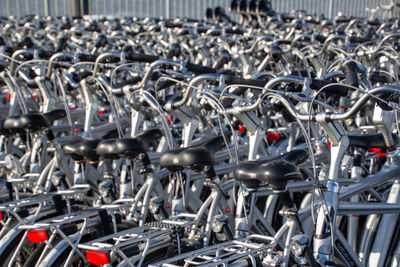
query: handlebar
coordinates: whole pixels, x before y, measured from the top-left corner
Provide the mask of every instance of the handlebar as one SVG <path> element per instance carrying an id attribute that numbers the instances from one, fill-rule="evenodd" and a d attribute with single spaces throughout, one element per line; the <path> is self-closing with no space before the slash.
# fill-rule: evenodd
<path id="1" fill-rule="evenodd" d="M 383 85 L 370 90 L 359 99 L 347 112 L 343 113 L 326 113 L 326 112 L 310 114 L 301 114 L 294 110 L 292 106 L 286 106 L 291 114 L 296 117 L 303 121 L 316 121 L 318 115 L 324 115 L 323 117 L 328 120 L 345 120 L 354 116 L 363 106 L 366 102 L 370 99 L 371 95 L 381 93 L 383 92 L 400 93 L 400 88 L 396 86 L 388 85 Z M 265 97 L 270 93 L 268 89 L 272 88 L 275 84 L 283 82 L 294 83 L 299 83 L 304 84 L 308 78 L 302 78 L 294 76 L 283 76 L 272 79 L 268 82 L 262 94 L 261 93 L 256 102 L 253 105 L 241 107 L 233 107 L 226 110 L 227 113 L 232 114 L 238 114 L 252 111 L 257 109 Z M 390 102 L 391 107 L 397 108 L 397 106 L 393 106 Z"/>

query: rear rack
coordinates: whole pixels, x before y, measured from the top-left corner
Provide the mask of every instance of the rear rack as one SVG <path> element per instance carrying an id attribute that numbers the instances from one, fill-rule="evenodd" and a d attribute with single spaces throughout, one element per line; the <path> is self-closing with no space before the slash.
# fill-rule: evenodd
<path id="1" fill-rule="evenodd" d="M 257 235 L 251 235 L 237 240 L 229 241 L 204 248 L 189 252 L 161 261 L 149 265 L 149 267 L 164 266 L 172 267 L 179 266 L 200 266 L 204 267 L 217 266 L 229 266 L 240 261 L 250 260 L 255 267 L 255 255 L 264 253 L 265 252 L 276 245 L 276 240 L 272 237 Z"/>

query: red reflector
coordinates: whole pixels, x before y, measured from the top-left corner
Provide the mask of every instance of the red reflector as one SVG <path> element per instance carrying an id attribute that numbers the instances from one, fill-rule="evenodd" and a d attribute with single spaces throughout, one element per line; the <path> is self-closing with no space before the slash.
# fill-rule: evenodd
<path id="1" fill-rule="evenodd" d="M 86 257 L 89 262 L 93 264 L 98 266 L 99 265 L 109 264 L 110 262 L 108 254 L 104 252 L 98 251 L 93 251 L 87 250 L 86 253 Z"/>
<path id="2" fill-rule="evenodd" d="M 3 219 L 2 212 L 0 210 L 0 221 L 4 220 Z"/>
<path id="3" fill-rule="evenodd" d="M 79 107 L 77 106 L 73 106 L 75 107 L 70 107 L 70 110 L 75 110 Z"/>
<path id="4" fill-rule="evenodd" d="M 167 123 L 170 124 L 172 122 L 172 118 L 173 117 L 169 116 L 165 119 L 167 119 Z"/>
<path id="5" fill-rule="evenodd" d="M 345 107 L 343 105 L 339 105 L 339 109 L 344 109 Z"/>
<path id="6" fill-rule="evenodd" d="M 107 110 L 102 110 L 104 111 L 98 111 L 98 115 L 102 115 L 107 114 Z"/>
<path id="7" fill-rule="evenodd" d="M 328 148 L 330 149 L 332 145 L 331 142 L 328 142 Z"/>
<path id="8" fill-rule="evenodd" d="M 38 229 L 34 229 L 36 230 L 32 230 L 28 231 L 27 235 L 27 239 L 32 242 L 35 243 L 40 243 L 48 239 L 47 232 L 46 230 Z"/>
<path id="9" fill-rule="evenodd" d="M 238 131 L 242 133 L 245 131 L 245 127 L 243 125 L 239 125 L 238 127 Z"/>
<path id="10" fill-rule="evenodd" d="M 382 157 L 386 156 L 386 153 L 378 153 L 378 157 Z"/>
<path id="11" fill-rule="evenodd" d="M 79 129 L 74 129 L 75 134 L 76 133 L 79 133 Z"/>
<path id="12" fill-rule="evenodd" d="M 279 140 L 280 136 L 279 133 L 267 133 L 267 140 L 270 142 L 277 140 Z"/>
<path id="13" fill-rule="evenodd" d="M 234 177 L 228 177 L 227 179 L 228 181 L 233 180 L 234 180 Z"/>
<path id="14" fill-rule="evenodd" d="M 7 101 L 10 101 L 12 96 L 11 94 L 8 94 L 6 98 Z"/>
<path id="15" fill-rule="evenodd" d="M 369 147 L 368 152 L 373 153 L 377 153 L 381 152 L 381 149 L 379 148 L 370 148 Z"/>

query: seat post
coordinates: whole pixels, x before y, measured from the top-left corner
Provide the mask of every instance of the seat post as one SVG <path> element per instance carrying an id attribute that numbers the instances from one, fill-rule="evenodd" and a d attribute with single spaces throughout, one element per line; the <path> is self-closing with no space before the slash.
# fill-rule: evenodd
<path id="1" fill-rule="evenodd" d="M 279 197 L 282 203 L 282 210 L 279 212 L 281 216 L 286 216 L 294 221 L 294 222 L 301 233 L 304 233 L 304 230 L 300 220 L 298 216 L 297 209 L 297 208 L 287 188 L 283 190 L 274 190 L 274 194 L 275 192 Z"/>

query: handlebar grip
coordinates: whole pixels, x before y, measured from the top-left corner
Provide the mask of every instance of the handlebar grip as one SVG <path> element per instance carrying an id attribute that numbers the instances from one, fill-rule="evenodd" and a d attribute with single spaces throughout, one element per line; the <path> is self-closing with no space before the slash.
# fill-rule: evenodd
<path id="1" fill-rule="evenodd" d="M 338 23 L 349 23 L 351 20 L 351 18 L 347 17 L 342 17 L 335 19 L 335 22 Z"/>
<path id="2" fill-rule="evenodd" d="M 124 81 L 114 84 L 114 87 L 117 88 L 121 88 L 126 85 L 132 84 L 136 84 L 142 80 L 142 78 L 138 76 L 134 77 L 133 77 Z"/>
<path id="3" fill-rule="evenodd" d="M 82 53 L 78 54 L 78 56 L 79 60 L 84 61 L 91 62 L 95 62 L 98 56 L 98 55 L 83 53 Z"/>
<path id="4" fill-rule="evenodd" d="M 125 58 L 130 61 L 140 62 L 151 63 L 161 58 L 157 57 L 159 56 L 145 54 L 141 53 L 137 53 L 129 52 L 130 53 L 126 53 Z"/>
<path id="5" fill-rule="evenodd" d="M 328 37 L 326 37 L 322 35 L 317 35 L 315 36 L 315 40 L 316 40 L 321 43 L 325 43 L 325 42 L 327 38 Z"/>
<path id="6" fill-rule="evenodd" d="M 228 75 L 226 75 L 225 78 L 225 83 L 228 85 L 232 85 L 236 84 L 241 85 L 255 86 L 259 87 L 263 87 L 266 85 L 267 81 L 263 80 L 250 79 L 246 79 L 239 77 Z"/>
<path id="7" fill-rule="evenodd" d="M 6 45 L 6 42 L 3 36 L 0 36 L 0 46 L 2 46 Z"/>
<path id="8" fill-rule="evenodd" d="M 359 87 L 359 83 L 357 75 L 358 69 L 358 68 L 355 62 L 351 61 L 345 65 L 346 71 L 346 79 L 345 77 L 346 84 L 356 87 Z"/>
<path id="9" fill-rule="evenodd" d="M 245 33 L 245 31 L 241 29 L 236 29 L 228 28 L 227 30 L 226 28 L 226 33 L 229 34 L 236 34 L 241 35 Z"/>
<path id="10" fill-rule="evenodd" d="M 384 75 L 377 73 L 372 73 L 370 76 L 370 81 L 374 83 L 388 83 L 390 82 L 390 78 L 389 78 L 385 75 Z"/>
<path id="11" fill-rule="evenodd" d="M 179 57 L 179 56 L 181 53 L 181 49 L 179 45 L 180 44 L 175 43 L 173 44 L 172 44 L 167 52 L 166 57 L 169 58 L 175 57 Z"/>
<path id="12" fill-rule="evenodd" d="M 18 47 L 21 49 L 25 47 L 26 47 L 30 49 L 34 48 L 35 45 L 33 39 L 31 37 L 27 37 L 22 40 L 22 41 L 18 43 Z"/>
<path id="13" fill-rule="evenodd" d="M 88 71 L 82 71 L 84 72 L 80 72 L 76 73 L 77 72 L 72 73 L 72 77 L 75 82 L 79 83 L 79 82 L 87 77 L 92 75 L 92 72 Z"/>
<path id="14" fill-rule="evenodd" d="M 176 81 L 168 80 L 164 80 L 159 82 L 158 82 L 155 87 L 156 92 L 157 91 L 160 91 L 169 87 L 178 83 Z"/>
<path id="15" fill-rule="evenodd" d="M 290 14 L 281 14 L 281 18 L 284 22 L 288 23 L 286 22 L 290 22 L 294 19 L 296 18 L 292 15 Z"/>
<path id="16" fill-rule="evenodd" d="M 66 37 L 63 37 L 59 38 L 57 43 L 55 51 L 57 52 L 61 52 L 64 51 L 67 46 L 67 39 Z"/>
<path id="17" fill-rule="evenodd" d="M 282 53 L 282 51 L 280 47 L 276 45 L 275 45 L 271 47 L 270 54 L 272 58 L 275 62 L 277 62 L 281 59 Z"/>
<path id="18" fill-rule="evenodd" d="M 107 38 L 104 34 L 100 34 L 96 39 L 95 47 L 97 48 L 104 47 L 107 43 Z"/>
<path id="19" fill-rule="evenodd" d="M 50 59 L 50 58 L 54 53 L 55 52 L 43 49 L 40 49 L 38 53 L 38 56 L 42 59 Z"/>
<path id="20" fill-rule="evenodd" d="M 292 40 L 288 39 L 287 40 L 281 39 L 275 42 L 277 43 L 274 43 L 278 46 L 283 44 L 284 45 L 290 45 L 292 42 Z"/>
<path id="21" fill-rule="evenodd" d="M 171 21 L 165 21 L 164 23 L 164 27 L 169 28 L 182 28 L 183 26 L 183 24 L 182 23 L 178 23 Z"/>
<path id="22" fill-rule="evenodd" d="M 121 58 L 120 54 L 112 54 L 114 55 L 110 55 L 102 59 L 103 60 L 98 63 L 117 63 L 121 61 Z M 96 60 L 97 62 L 97 59 Z"/>
<path id="23" fill-rule="evenodd" d="M 342 96 L 347 96 L 348 91 L 348 87 L 339 85 L 333 85 L 323 90 L 325 91 L 322 91 L 329 95 Z M 326 81 L 317 79 L 311 79 L 310 86 L 311 89 L 315 90 L 319 90 L 323 87 L 333 83 L 333 82 Z"/>
<path id="24" fill-rule="evenodd" d="M 399 94 L 395 93 L 391 93 L 385 92 L 387 93 L 381 93 L 377 95 L 380 98 L 386 101 L 391 102 L 399 103 Z M 377 100 L 376 103 L 382 110 L 384 110 L 389 111 L 394 109 L 392 108 L 385 103 L 379 100 Z"/>
<path id="25" fill-rule="evenodd" d="M 363 37 L 353 36 L 352 36 L 349 38 L 350 42 L 355 43 L 364 43 L 372 40 L 369 38 Z"/>
<path id="26" fill-rule="evenodd" d="M 223 97 L 220 101 L 223 107 L 226 108 L 230 107 L 231 105 L 234 101 L 234 99 L 229 97 Z M 244 93 L 246 89 L 245 87 L 238 87 L 236 88 L 235 88 L 231 91 L 228 93 L 235 95 L 240 95 Z"/>
<path id="27" fill-rule="evenodd" d="M 187 61 L 186 66 L 189 72 L 190 71 L 199 74 L 206 74 L 215 73 L 217 72 L 216 69 L 210 67 L 199 65 L 188 62 Z"/>
<path id="28" fill-rule="evenodd" d="M 368 24 L 372 26 L 380 26 L 381 25 L 381 21 L 379 20 L 371 20 L 367 21 Z"/>
<path id="29" fill-rule="evenodd" d="M 17 50 L 19 49 L 11 46 L 7 46 L 5 49 L 5 52 L 9 54 L 10 55 L 11 55 Z"/>
<path id="30" fill-rule="evenodd" d="M 6 65 L 4 63 L 0 62 L 0 72 L 2 72 L 5 68 L 6 70 Z"/>
<path id="31" fill-rule="evenodd" d="M 215 69 L 219 69 L 221 68 L 230 61 L 231 58 L 229 52 L 226 50 L 222 50 L 220 53 L 220 55 L 214 66 Z"/>

